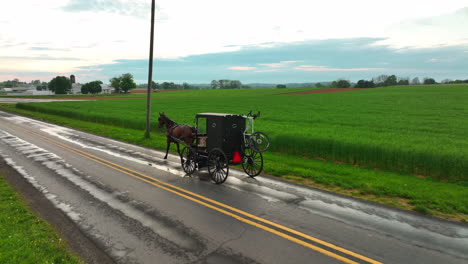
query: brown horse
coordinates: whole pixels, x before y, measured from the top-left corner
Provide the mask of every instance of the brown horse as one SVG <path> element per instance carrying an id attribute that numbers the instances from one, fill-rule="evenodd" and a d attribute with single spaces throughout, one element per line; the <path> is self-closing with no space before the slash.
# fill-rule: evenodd
<path id="1" fill-rule="evenodd" d="M 164 159 L 167 159 L 168 153 L 170 146 L 171 141 L 176 144 L 178 153 L 180 154 L 179 142 L 183 141 L 187 144 L 190 145 L 194 142 L 195 138 L 194 136 L 195 130 L 192 126 L 184 124 L 180 124 L 170 119 L 163 113 L 159 113 L 158 123 L 158 127 L 161 128 L 164 126 L 166 127 L 167 145 L 166 155 L 165 155 Z"/>

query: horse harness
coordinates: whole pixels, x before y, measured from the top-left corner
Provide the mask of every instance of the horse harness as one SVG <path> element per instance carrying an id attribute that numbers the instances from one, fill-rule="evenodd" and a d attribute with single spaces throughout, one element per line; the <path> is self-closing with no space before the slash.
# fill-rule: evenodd
<path id="1" fill-rule="evenodd" d="M 187 127 L 191 129 L 192 132 L 193 130 L 194 129 L 190 126 L 185 124 L 179 124 L 175 122 L 174 122 L 172 126 L 166 131 L 166 136 L 170 137 L 171 138 L 176 138 L 172 136 L 173 131 L 178 127 L 182 127 L 180 128 L 185 129 Z M 176 139 L 181 140 L 189 136 L 187 136 L 182 133 L 181 137 Z M 190 133 L 190 137 L 192 134 L 193 133 Z"/>

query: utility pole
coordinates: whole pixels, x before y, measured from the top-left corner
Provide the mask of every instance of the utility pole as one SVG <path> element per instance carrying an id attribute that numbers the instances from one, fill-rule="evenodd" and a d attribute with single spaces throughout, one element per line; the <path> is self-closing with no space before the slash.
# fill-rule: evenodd
<path id="1" fill-rule="evenodd" d="M 151 22 L 150 43 L 149 64 L 148 81 L 147 92 L 147 96 L 146 117 L 146 125 L 145 138 L 150 138 L 150 125 L 151 103 L 152 81 L 153 59 L 153 52 L 154 32 L 154 28 L 155 6 L 155 0 L 152 0 L 151 13 Z"/>

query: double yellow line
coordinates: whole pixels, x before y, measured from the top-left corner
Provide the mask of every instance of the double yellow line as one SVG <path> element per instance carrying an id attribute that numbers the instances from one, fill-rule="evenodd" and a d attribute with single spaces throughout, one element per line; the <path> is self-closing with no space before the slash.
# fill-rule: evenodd
<path id="1" fill-rule="evenodd" d="M 34 132 L 20 128 L 28 133 L 39 137 L 57 146 L 120 172 L 164 190 L 224 214 L 232 217 L 240 221 L 274 234 L 293 242 L 348 264 L 368 263 L 377 264 L 382 264 L 382 263 L 316 238 L 284 226 L 256 216 L 246 212 L 184 189 L 122 166 L 78 149 L 69 146 Z"/>

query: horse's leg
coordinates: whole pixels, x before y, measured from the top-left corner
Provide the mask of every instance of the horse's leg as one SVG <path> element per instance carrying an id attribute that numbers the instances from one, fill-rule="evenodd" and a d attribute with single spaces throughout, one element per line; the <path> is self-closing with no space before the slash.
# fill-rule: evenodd
<path id="1" fill-rule="evenodd" d="M 164 158 L 165 159 L 167 159 L 168 153 L 170 146 L 170 141 L 168 137 L 167 141 L 167 145 L 166 154 Z"/>
<path id="2" fill-rule="evenodd" d="M 183 161 L 182 156 L 180 150 L 179 143 L 176 143 L 177 149 L 177 151 L 181 160 L 181 163 Z"/>

